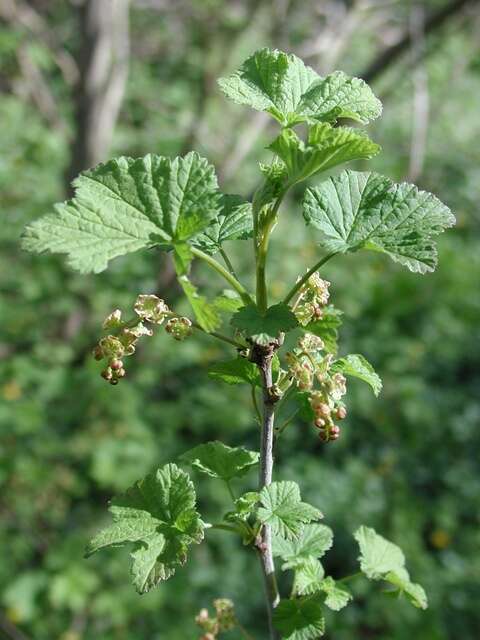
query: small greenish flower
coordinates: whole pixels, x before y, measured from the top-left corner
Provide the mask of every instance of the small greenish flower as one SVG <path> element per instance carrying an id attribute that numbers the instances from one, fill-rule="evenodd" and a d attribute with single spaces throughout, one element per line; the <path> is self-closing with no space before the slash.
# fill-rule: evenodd
<path id="1" fill-rule="evenodd" d="M 325 346 L 323 340 L 319 337 L 315 335 L 310 333 L 306 333 L 299 341 L 299 346 L 302 351 L 309 353 L 316 354 L 320 351 L 324 349 Z"/>
<path id="2" fill-rule="evenodd" d="M 98 346 L 100 347 L 103 357 L 109 359 L 109 360 L 121 358 L 125 353 L 125 348 L 119 338 L 113 335 L 108 335 L 101 339 Z"/>
<path id="3" fill-rule="evenodd" d="M 171 319 L 166 323 L 165 328 L 166 332 L 170 334 L 175 340 L 182 341 L 189 337 L 193 332 L 192 326 L 192 322 L 188 318 L 184 317 L 176 317 Z"/>
<path id="4" fill-rule="evenodd" d="M 150 295 L 139 295 L 135 303 L 134 308 L 135 313 L 143 320 L 157 324 L 162 324 L 166 316 L 170 311 L 168 306 L 163 300 L 152 294 Z"/>
<path id="5" fill-rule="evenodd" d="M 227 631 L 233 629 L 236 625 L 236 620 L 233 601 L 223 598 L 214 600 L 213 604 L 216 611 L 216 615 L 218 623 L 219 631 Z"/>

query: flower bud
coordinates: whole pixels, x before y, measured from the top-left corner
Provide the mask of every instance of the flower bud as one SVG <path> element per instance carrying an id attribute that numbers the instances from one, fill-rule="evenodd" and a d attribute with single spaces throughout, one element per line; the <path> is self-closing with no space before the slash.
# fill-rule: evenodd
<path id="1" fill-rule="evenodd" d="M 336 418 L 340 420 L 342 420 L 346 418 L 347 414 L 346 408 L 342 406 L 340 406 L 336 409 L 335 416 Z"/>
<path id="2" fill-rule="evenodd" d="M 112 369 L 109 367 L 105 368 L 107 369 L 102 370 L 101 375 L 105 380 L 110 381 L 112 378 Z"/>
<path id="3" fill-rule="evenodd" d="M 326 421 L 321 418 L 317 418 L 314 423 L 317 428 L 321 428 L 325 427 Z"/>
<path id="4" fill-rule="evenodd" d="M 122 368 L 116 371 L 115 374 L 117 378 L 121 378 L 125 377 L 126 373 L 126 371 L 122 366 Z"/>
<path id="5" fill-rule="evenodd" d="M 119 381 L 118 378 L 114 377 L 113 376 L 111 380 L 109 380 L 109 383 L 113 386 L 117 385 Z"/>
<path id="6" fill-rule="evenodd" d="M 110 362 L 110 366 L 112 370 L 117 371 L 123 368 L 123 364 L 122 360 L 113 360 Z"/>

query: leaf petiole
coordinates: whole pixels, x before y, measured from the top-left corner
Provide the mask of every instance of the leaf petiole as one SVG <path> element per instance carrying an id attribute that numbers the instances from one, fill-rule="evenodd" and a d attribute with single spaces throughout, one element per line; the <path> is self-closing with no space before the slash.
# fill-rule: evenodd
<path id="1" fill-rule="evenodd" d="M 252 298 L 247 291 L 234 275 L 233 275 L 211 256 L 197 248 L 193 247 L 192 246 L 191 251 L 194 256 L 204 261 L 221 275 L 239 294 L 245 304 L 255 304 Z"/>

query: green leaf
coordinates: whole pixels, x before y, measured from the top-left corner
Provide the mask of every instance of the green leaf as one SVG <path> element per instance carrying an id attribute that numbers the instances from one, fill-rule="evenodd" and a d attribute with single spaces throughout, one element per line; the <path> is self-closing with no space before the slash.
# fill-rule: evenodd
<path id="1" fill-rule="evenodd" d="M 227 97 L 239 104 L 246 104 L 257 110 L 270 112 L 283 126 L 288 125 L 295 113 L 302 97 L 318 77 L 314 70 L 306 66 L 298 57 L 275 50 L 265 48 L 256 52 L 244 62 L 240 69 L 227 78 L 222 78 L 218 81 L 221 89 Z"/>
<path id="2" fill-rule="evenodd" d="M 221 202 L 221 210 L 217 218 L 200 234 L 195 237 L 192 244 L 208 254 L 212 255 L 219 251 L 223 243 L 229 240 L 243 239 L 247 239 L 251 237 L 253 232 L 253 220 L 252 207 L 251 203 L 243 200 L 240 196 L 234 195 L 223 195 Z"/>
<path id="3" fill-rule="evenodd" d="M 109 508 L 114 522 L 110 527 L 96 535 L 86 548 L 86 555 L 88 556 L 105 547 L 134 543 L 132 571 L 133 583 L 139 593 L 147 592 L 161 581 L 169 578 L 175 571 L 177 567 L 185 563 L 188 547 L 193 543 L 199 543 L 203 538 L 204 525 L 195 508 L 196 498 L 193 485 L 188 475 L 174 464 L 168 464 L 135 484 L 124 494 L 113 499 Z"/>
<path id="4" fill-rule="evenodd" d="M 233 522 L 245 522 L 253 513 L 260 499 L 260 494 L 257 492 L 247 492 L 235 501 L 236 510 L 227 513 L 224 518 L 226 521 Z"/>
<path id="5" fill-rule="evenodd" d="M 375 371 L 371 364 L 360 354 L 351 354 L 336 360 L 331 365 L 330 370 L 334 372 L 339 372 L 345 375 L 356 377 L 368 383 L 373 390 L 375 395 L 378 396 L 382 388 L 382 383 L 381 379 Z"/>
<path id="6" fill-rule="evenodd" d="M 297 538 L 292 540 L 281 538 L 276 535 L 273 539 L 273 555 L 281 557 L 285 562 L 281 569 L 286 569 L 295 568 L 300 566 L 312 557 L 319 558 L 323 556 L 327 550 L 331 548 L 333 541 L 333 533 L 330 528 L 322 524 L 306 524 L 302 529 Z"/>
<path id="7" fill-rule="evenodd" d="M 224 290 L 222 295 L 217 296 L 212 302 L 212 306 L 218 311 L 222 313 L 233 313 L 237 311 L 245 304 L 243 302 L 236 292 L 227 289 Z"/>
<path id="8" fill-rule="evenodd" d="M 288 539 L 299 537 L 303 525 L 323 517 L 322 513 L 314 507 L 301 501 L 299 486 L 293 481 L 283 481 L 281 482 L 274 482 L 268 486 L 263 488 L 260 494 L 261 505 L 257 513 L 258 520 L 263 524 L 270 524 L 273 536 L 279 536 Z"/>
<path id="9" fill-rule="evenodd" d="M 408 572 L 399 568 L 395 571 L 390 571 L 384 579 L 396 588 L 393 593 L 404 594 L 412 605 L 418 608 L 423 609 L 428 608 L 428 602 L 426 594 L 422 586 L 411 582 Z"/>
<path id="10" fill-rule="evenodd" d="M 320 591 L 324 575 L 324 570 L 322 565 L 315 557 L 309 557 L 296 569 L 294 583 L 295 592 L 301 595 L 311 595 Z"/>
<path id="11" fill-rule="evenodd" d="M 217 363 L 211 366 L 208 371 L 208 374 L 212 379 L 219 380 L 231 385 L 246 383 L 256 386 L 260 386 L 261 384 L 259 372 L 257 366 L 245 358 L 239 357 L 229 361 Z"/>
<path id="12" fill-rule="evenodd" d="M 174 250 L 173 254 L 176 273 L 179 275 L 184 275 L 188 274 L 193 257 L 193 255 L 190 246 L 185 242 L 181 243 L 174 244 Z"/>
<path id="13" fill-rule="evenodd" d="M 297 108 L 297 112 L 310 116 L 317 120 L 331 121 L 339 118 L 349 118 L 365 124 L 379 117 L 382 112 L 382 104 L 375 96 L 369 86 L 362 79 L 349 77 L 343 71 L 336 71 L 326 77 L 317 80 L 303 96 Z"/>
<path id="14" fill-rule="evenodd" d="M 152 155 L 137 159 L 123 157 L 109 161 L 83 173 L 74 181 L 75 193 L 74 199 L 55 206 L 55 213 L 48 214 L 25 228 L 22 243 L 24 249 L 38 253 L 47 252 L 68 254 L 68 263 L 75 269 L 83 273 L 103 271 L 112 258 L 146 247 L 184 243 L 203 230 L 219 215 L 220 200 L 214 168 L 194 151 L 185 156 L 173 159 Z"/>
<path id="15" fill-rule="evenodd" d="M 353 534 L 360 547 L 360 568 L 367 578 L 374 580 L 384 580 L 393 585 L 398 593 L 404 593 L 414 606 L 424 609 L 428 606 L 425 592 L 421 586 L 411 582 L 409 575 L 405 567 L 405 558 L 401 548 L 376 533 L 374 529 L 362 526 Z"/>
<path id="16" fill-rule="evenodd" d="M 330 305 L 322 310 L 322 317 L 309 323 L 304 329 L 307 333 L 312 333 L 322 339 L 325 345 L 325 350 L 330 353 L 335 354 L 337 353 L 338 329 L 342 323 L 341 317 L 344 313 L 332 306 L 334 305 Z"/>
<path id="17" fill-rule="evenodd" d="M 186 275 L 179 275 L 178 280 L 191 306 L 197 320 L 201 327 L 207 332 L 213 331 L 220 326 L 221 321 L 216 309 L 205 297 L 200 295 L 196 286 L 192 284 Z"/>
<path id="18" fill-rule="evenodd" d="M 189 463 L 194 468 L 214 478 L 221 479 L 228 482 L 233 478 L 244 476 L 252 466 L 258 465 L 259 455 L 257 452 L 250 451 L 240 447 L 232 448 L 218 441 L 215 441 L 200 445 L 190 450 L 181 456 L 181 460 Z"/>
<path id="19" fill-rule="evenodd" d="M 339 175 L 330 178 L 314 189 L 307 189 L 304 200 L 304 214 L 307 224 L 311 224 L 321 231 L 320 245 L 329 252 L 343 252 L 367 249 L 386 253 L 395 261 L 408 267 L 411 271 L 422 273 L 434 270 L 437 263 L 437 252 L 433 238 L 455 223 L 455 218 L 447 207 L 432 194 L 419 190 L 413 185 L 405 183 L 395 184 L 387 178 L 375 173 L 365 173 L 346 170 Z"/>
<path id="20" fill-rule="evenodd" d="M 352 598 L 351 593 L 343 587 L 338 587 L 334 579 L 330 577 L 326 577 L 320 584 L 320 590 L 326 593 L 326 597 L 325 602 L 326 606 L 335 611 L 338 611 L 345 607 Z"/>
<path id="21" fill-rule="evenodd" d="M 232 325 L 243 332 L 255 342 L 262 343 L 267 343 L 275 339 L 280 332 L 287 332 L 298 325 L 298 321 L 288 305 L 281 303 L 271 306 L 263 316 L 255 305 L 248 305 L 242 308 L 232 317 L 231 322 Z"/>
<path id="22" fill-rule="evenodd" d="M 367 159 L 376 155 L 380 150 L 380 146 L 371 141 L 366 134 L 358 130 L 344 127 L 333 127 L 327 123 L 322 123 L 310 127 L 307 143 L 303 142 L 292 129 L 284 129 L 269 147 L 275 153 L 284 161 L 288 172 L 288 181 L 290 185 L 306 179 L 318 173 L 323 172 L 346 162 L 358 159 Z"/>
<path id="23" fill-rule="evenodd" d="M 317 595 L 314 596 L 287 600 L 282 600 L 274 612 L 273 618 L 275 627 L 282 633 L 282 640 L 314 640 L 323 635 L 325 630 L 325 621 L 323 616 L 321 598 Z"/>
<path id="24" fill-rule="evenodd" d="M 340 72 L 335 72 L 323 79 L 295 55 L 265 48 L 256 52 L 244 62 L 240 69 L 228 77 L 219 79 L 220 87 L 227 97 L 239 104 L 245 104 L 257 110 L 270 112 L 283 126 L 288 126 L 310 119 L 333 121 L 339 117 L 348 117 L 365 123 L 381 114 L 381 104 L 363 80 L 351 78 Z"/>

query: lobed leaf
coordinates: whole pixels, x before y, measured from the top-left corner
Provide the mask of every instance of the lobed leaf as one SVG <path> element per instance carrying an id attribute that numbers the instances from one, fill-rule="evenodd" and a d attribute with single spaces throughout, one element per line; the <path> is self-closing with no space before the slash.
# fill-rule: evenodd
<path id="1" fill-rule="evenodd" d="M 295 569 L 295 573 L 294 584 L 295 592 L 301 595 L 312 595 L 320 591 L 325 573 L 322 564 L 314 557 L 310 557 Z"/>
<path id="2" fill-rule="evenodd" d="M 242 477 L 249 471 L 251 467 L 257 465 L 259 460 L 259 453 L 247 450 L 241 447 L 233 448 L 226 445 L 218 441 L 213 441 L 193 448 L 181 456 L 181 460 L 189 463 L 194 468 L 214 478 L 222 479 L 227 482 L 236 477 Z"/>
<path id="3" fill-rule="evenodd" d="M 296 539 L 286 539 L 276 536 L 273 539 L 273 555 L 280 557 L 285 561 L 281 569 L 289 569 L 298 567 L 311 558 L 319 558 L 323 556 L 327 550 L 331 548 L 333 543 L 333 532 L 328 526 L 316 523 L 314 524 L 306 524 L 301 530 Z"/>
<path id="4" fill-rule="evenodd" d="M 289 306 L 283 303 L 279 303 L 271 306 L 263 316 L 255 305 L 248 305 L 242 308 L 232 317 L 231 322 L 232 325 L 243 332 L 255 342 L 266 343 L 275 339 L 282 332 L 287 332 L 298 325 L 298 321 Z"/>
<path id="5" fill-rule="evenodd" d="M 395 592 L 399 594 L 404 593 L 412 604 L 419 608 L 426 609 L 428 605 L 426 594 L 421 586 L 411 582 L 410 577 L 405 567 L 405 558 L 401 548 L 376 533 L 374 529 L 362 526 L 353 534 L 360 547 L 360 568 L 367 578 L 374 580 L 383 580 L 395 587 Z"/>
<path id="6" fill-rule="evenodd" d="M 382 389 L 382 381 L 370 363 L 361 354 L 351 354 L 336 360 L 330 365 L 330 370 L 334 372 L 339 372 L 345 375 L 358 378 L 368 383 L 377 397 Z"/>
<path id="7" fill-rule="evenodd" d="M 147 592 L 161 581 L 169 578 L 177 568 L 185 563 L 188 548 L 191 544 L 202 542 L 204 526 L 195 508 L 196 500 L 194 487 L 188 475 L 174 464 L 168 464 L 136 483 L 124 494 L 113 499 L 109 508 L 114 522 L 110 527 L 96 535 L 87 546 L 86 555 L 88 556 L 105 547 L 134 543 L 134 548 L 131 554 L 133 583 L 139 593 Z"/>
<path id="8" fill-rule="evenodd" d="M 333 121 L 340 117 L 347 117 L 365 123 L 381 115 L 381 103 L 363 80 L 349 77 L 342 72 L 335 72 L 324 78 L 320 76 L 295 55 L 265 48 L 251 55 L 237 71 L 228 77 L 219 79 L 220 88 L 228 98 L 239 104 L 245 104 L 257 110 L 268 112 L 285 127 L 311 119 L 322 121 Z"/>
<path id="9" fill-rule="evenodd" d="M 257 513 L 258 520 L 263 524 L 271 525 L 272 535 L 290 539 L 298 537 L 302 530 L 303 525 L 323 517 L 322 513 L 314 507 L 301 501 L 299 486 L 293 481 L 283 481 L 281 482 L 274 482 L 268 486 L 263 488 L 260 494 L 260 506 Z"/>
<path id="10" fill-rule="evenodd" d="M 395 184 L 389 179 L 375 173 L 345 170 L 340 175 L 330 178 L 314 189 L 307 189 L 304 200 L 304 216 L 307 222 L 321 231 L 320 245 L 329 252 L 343 252 L 367 249 L 386 253 L 395 261 L 406 266 L 413 272 L 425 273 L 434 270 L 437 263 L 437 252 L 433 238 L 455 223 L 455 218 L 447 207 L 432 194 L 419 190 L 413 185 L 405 183 Z"/>
<path id="11" fill-rule="evenodd" d="M 343 587 L 338 587 L 334 579 L 330 577 L 326 577 L 320 584 L 320 590 L 324 592 L 326 595 L 325 603 L 327 607 L 335 611 L 338 611 L 347 606 L 348 602 L 353 599 L 351 593 Z"/>
<path id="12" fill-rule="evenodd" d="M 277 608 L 275 609 L 273 618 L 275 627 L 282 633 L 282 640 L 314 640 L 323 635 L 325 630 L 325 621 L 323 616 L 321 598 L 317 595 L 307 597 L 281 600 Z"/>
<path id="13" fill-rule="evenodd" d="M 336 71 L 324 78 L 319 78 L 303 96 L 297 108 L 297 112 L 310 116 L 317 120 L 333 121 L 339 118 L 349 118 L 365 124 L 379 117 L 382 112 L 382 104 L 375 96 L 370 88 L 362 79 L 350 77 L 341 71 Z"/>
<path id="14" fill-rule="evenodd" d="M 70 266 L 83 273 L 104 271 L 110 259 L 146 247 L 183 244 L 207 227 L 220 211 L 220 196 L 213 166 L 195 152 L 172 160 L 163 156 L 150 155 L 136 159 L 122 157 L 97 166 L 83 173 L 74 181 L 75 195 L 72 200 L 56 205 L 54 213 L 45 216 L 27 226 L 23 234 L 22 245 L 24 249 L 38 253 L 49 251 L 53 253 L 67 253 Z"/>
<path id="15" fill-rule="evenodd" d="M 326 171 L 346 162 L 359 159 L 368 159 L 376 155 L 380 150 L 380 146 L 370 140 L 367 135 L 358 130 L 344 127 L 333 127 L 327 123 L 315 124 L 310 128 L 307 143 L 303 142 L 292 129 L 284 129 L 269 147 L 274 152 L 281 158 L 287 167 L 288 181 L 290 185 L 306 179 L 320 172 Z"/>
<path id="16" fill-rule="evenodd" d="M 221 209 L 216 219 L 201 233 L 195 237 L 192 244 L 208 254 L 213 255 L 219 251 L 223 243 L 229 240 L 243 239 L 247 239 L 251 237 L 253 233 L 253 220 L 252 207 L 251 203 L 243 200 L 240 196 L 234 195 L 223 195 L 221 202 Z"/>
<path id="17" fill-rule="evenodd" d="M 239 357 L 230 361 L 216 363 L 209 368 L 208 374 L 212 379 L 219 380 L 231 385 L 246 383 L 256 386 L 261 386 L 260 375 L 257 366 L 245 358 Z"/>

